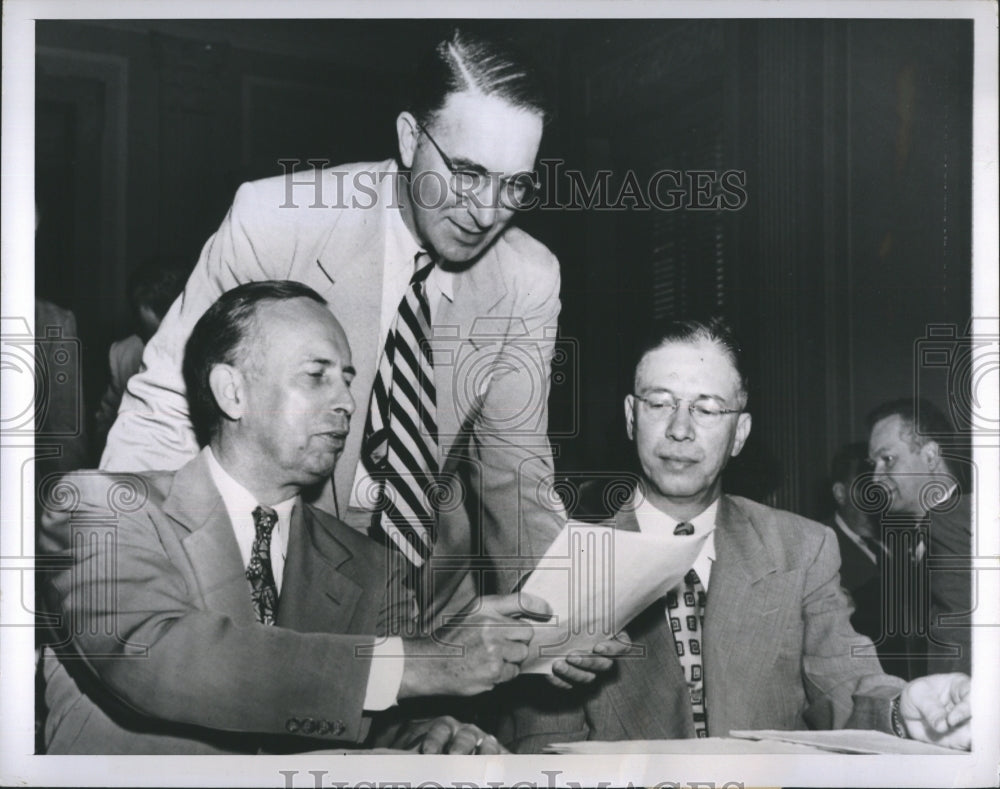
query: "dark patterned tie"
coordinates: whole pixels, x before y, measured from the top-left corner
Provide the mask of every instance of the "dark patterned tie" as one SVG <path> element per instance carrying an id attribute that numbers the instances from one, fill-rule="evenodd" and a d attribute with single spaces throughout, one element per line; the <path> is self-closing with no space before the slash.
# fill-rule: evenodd
<path id="1" fill-rule="evenodd" d="M 703 624 L 706 593 L 695 571 L 691 569 L 685 577 L 684 584 L 667 594 L 667 605 L 677 653 L 690 693 L 696 734 L 699 738 L 708 737 L 700 634 Z"/>
<path id="2" fill-rule="evenodd" d="M 419 253 L 415 261 L 417 268 L 399 305 L 395 320 L 389 332 L 373 388 L 363 441 L 362 459 L 371 477 L 379 486 L 379 510 L 373 517 L 370 533 L 375 539 L 391 541 L 415 568 L 420 568 L 429 557 L 433 543 L 434 511 L 429 499 L 438 471 L 438 434 L 433 363 L 429 344 L 431 315 L 425 292 L 425 280 L 435 265 L 426 253 Z"/>
<path id="3" fill-rule="evenodd" d="M 253 518 L 256 532 L 249 564 L 246 570 L 246 576 L 250 583 L 252 591 L 252 601 L 258 621 L 266 625 L 274 625 L 278 597 L 276 584 L 272 569 L 270 547 L 273 529 L 278 520 L 277 513 L 269 507 L 259 506 L 253 510 Z"/>
<path id="4" fill-rule="evenodd" d="M 701 632 L 703 628 L 706 599 L 706 591 L 694 569 L 686 574 L 683 583 L 667 594 L 667 612 L 675 642 L 675 649 L 690 693 L 696 737 L 703 738 L 708 736 L 702 657 Z M 674 534 L 687 536 L 695 532 L 692 524 L 682 522 L 675 527 Z"/>

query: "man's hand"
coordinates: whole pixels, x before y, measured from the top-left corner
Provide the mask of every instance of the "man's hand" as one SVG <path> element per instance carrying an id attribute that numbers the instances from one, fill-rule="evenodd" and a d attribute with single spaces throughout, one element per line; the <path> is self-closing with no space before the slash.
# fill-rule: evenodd
<path id="1" fill-rule="evenodd" d="M 562 689 L 571 689 L 577 686 L 589 684 L 601 673 L 609 671 L 614 665 L 613 657 L 627 652 L 633 646 L 620 636 L 597 643 L 591 652 L 572 652 L 564 659 L 560 659 L 553 664 L 553 674 L 546 677 L 551 684 Z"/>
<path id="2" fill-rule="evenodd" d="M 403 639 L 405 660 L 399 698 L 433 695 L 474 695 L 490 690 L 497 684 L 511 680 L 519 674 L 519 664 L 528 656 L 528 645 L 534 633 L 531 625 L 516 617 L 530 616 L 544 618 L 551 615 L 551 609 L 545 601 L 524 593 L 481 597 L 471 603 L 468 611 L 457 616 L 455 621 L 437 631 L 433 638 Z"/>
<path id="3" fill-rule="evenodd" d="M 909 736 L 913 739 L 953 748 L 969 750 L 971 746 L 971 711 L 969 698 L 971 683 L 969 676 L 959 673 L 936 674 L 918 678 L 906 685 L 900 697 L 899 708 L 901 718 Z"/>
<path id="4" fill-rule="evenodd" d="M 464 724 L 449 716 L 442 716 L 434 719 L 409 723 L 397 735 L 391 747 L 406 750 L 411 750 L 423 754 L 494 754 L 509 753 L 496 739 L 473 724 Z"/>

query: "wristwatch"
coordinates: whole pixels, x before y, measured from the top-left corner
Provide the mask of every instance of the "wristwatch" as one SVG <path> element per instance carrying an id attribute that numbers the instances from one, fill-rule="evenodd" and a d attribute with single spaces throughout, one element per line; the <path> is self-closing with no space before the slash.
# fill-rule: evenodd
<path id="1" fill-rule="evenodd" d="M 909 738 L 909 736 L 903 722 L 900 712 L 900 695 L 892 698 L 890 714 L 891 725 L 895 735 L 902 738 Z"/>

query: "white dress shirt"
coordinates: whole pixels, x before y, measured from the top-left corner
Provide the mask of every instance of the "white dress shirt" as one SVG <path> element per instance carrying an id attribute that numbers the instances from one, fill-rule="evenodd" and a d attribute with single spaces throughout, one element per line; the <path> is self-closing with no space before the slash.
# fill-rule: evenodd
<path id="1" fill-rule="evenodd" d="M 219 463 L 209 446 L 205 451 L 211 476 L 220 494 L 232 525 L 244 567 L 249 565 L 256 530 L 252 513 L 259 504 L 256 497 L 231 476 Z M 396 704 L 401 683 L 404 663 L 402 641 L 400 637 L 389 637 L 375 644 L 363 709 L 370 711 L 384 710 Z M 301 506 L 298 495 L 270 507 L 278 514 L 278 520 L 272 531 L 271 546 L 271 564 L 277 590 L 280 597 L 292 511 L 296 505 Z M 248 599 L 251 592 L 248 580 Z"/>
<path id="2" fill-rule="evenodd" d="M 715 558 L 714 530 L 718 503 L 718 498 L 710 506 L 697 516 L 686 521 L 694 526 L 694 536 L 708 535 L 691 568 L 696 571 L 703 586 L 708 592 L 711 571 Z M 635 514 L 641 532 L 649 534 L 666 533 L 673 536 L 674 529 L 680 522 L 658 509 L 637 489 L 635 495 Z"/>
<path id="3" fill-rule="evenodd" d="M 205 451 L 211 476 L 226 508 L 240 551 L 244 567 L 249 566 L 256 530 L 253 518 L 253 512 L 259 504 L 256 497 L 231 476 L 219 463 L 208 446 Z M 287 554 L 288 536 L 291 514 L 298 497 L 296 496 L 270 507 L 277 513 L 278 519 L 272 531 L 270 547 L 270 559 L 277 592 L 281 591 L 285 558 Z"/>
<path id="4" fill-rule="evenodd" d="M 839 514 L 835 512 L 834 517 L 835 523 L 840 531 L 863 552 L 873 563 L 877 563 L 877 557 L 860 536 L 849 527 Z"/>
<path id="5" fill-rule="evenodd" d="M 379 330 L 379 366 L 387 338 L 411 278 L 416 271 L 416 255 L 425 250 L 417 242 L 403 221 L 401 210 L 392 209 L 386 212 L 386 229 L 384 248 L 382 290 Z M 454 301 L 454 274 L 443 270 L 436 265 L 425 280 L 425 293 L 431 315 L 435 315 L 442 298 Z M 358 462 L 355 474 L 355 481 L 349 499 L 349 507 L 373 511 L 373 502 L 362 500 L 358 495 L 359 491 L 374 490 L 363 462 Z M 359 400 L 358 410 L 366 415 L 369 404 L 367 399 Z M 362 398 L 371 393 L 363 393 Z"/>

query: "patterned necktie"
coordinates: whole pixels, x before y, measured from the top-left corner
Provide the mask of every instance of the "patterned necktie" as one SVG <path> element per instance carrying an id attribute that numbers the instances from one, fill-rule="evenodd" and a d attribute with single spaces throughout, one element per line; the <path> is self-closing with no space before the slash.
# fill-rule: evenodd
<path id="1" fill-rule="evenodd" d="M 266 625 L 274 625 L 278 597 L 276 584 L 272 569 L 270 550 L 272 531 L 278 520 L 277 513 L 269 507 L 257 506 L 252 513 L 256 532 L 249 564 L 246 570 L 246 576 L 251 585 L 252 593 L 252 601 L 258 621 Z"/>
<path id="2" fill-rule="evenodd" d="M 707 737 L 707 719 L 705 702 L 700 631 L 703 625 L 706 593 L 695 571 L 691 569 L 685 577 L 684 583 L 667 594 L 667 607 L 676 650 L 690 693 L 696 734 L 700 738 Z"/>
<path id="3" fill-rule="evenodd" d="M 674 638 L 676 651 L 690 694 L 695 730 L 698 738 L 708 737 L 701 644 L 701 632 L 703 628 L 706 592 L 696 572 L 693 568 L 686 575 L 683 583 L 667 594 L 667 613 Z M 690 535 L 695 532 L 692 524 L 682 522 L 675 527 L 675 535 Z"/>
<path id="4" fill-rule="evenodd" d="M 371 477 L 379 486 L 379 509 L 373 517 L 370 533 L 375 539 L 390 540 L 415 568 L 420 568 L 429 557 L 433 543 L 434 510 L 427 496 L 433 488 L 438 470 L 438 439 L 434 372 L 429 339 L 431 335 L 430 311 L 425 292 L 425 281 L 435 264 L 425 252 L 416 256 L 416 270 L 399 305 L 396 317 L 388 334 L 374 385 L 364 433 L 362 459 Z"/>

